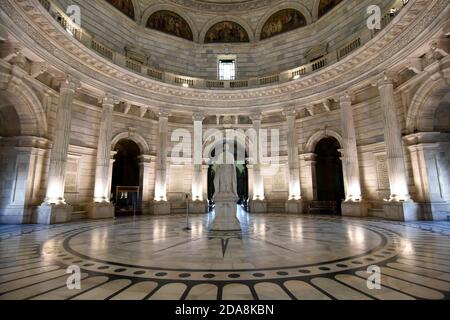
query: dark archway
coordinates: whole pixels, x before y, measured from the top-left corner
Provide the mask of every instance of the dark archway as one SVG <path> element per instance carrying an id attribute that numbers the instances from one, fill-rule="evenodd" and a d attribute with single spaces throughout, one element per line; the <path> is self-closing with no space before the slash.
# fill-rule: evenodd
<path id="1" fill-rule="evenodd" d="M 238 149 L 238 145 L 236 141 L 234 143 L 234 157 L 236 165 L 237 185 L 237 191 L 239 198 L 238 204 L 242 204 L 246 209 L 247 207 L 249 196 L 248 171 L 247 165 L 248 165 L 247 161 L 238 161 L 239 154 Z M 211 205 L 215 192 L 214 185 L 215 172 L 214 168 L 214 164 L 210 164 L 208 170 L 208 186 L 207 184 L 208 192 L 208 201 Z M 210 158 L 213 159 L 216 157 L 216 148 L 211 150 Z M 226 144 L 230 144 L 224 140 L 223 145 L 224 148 Z"/>
<path id="2" fill-rule="evenodd" d="M 140 206 L 139 191 L 140 182 L 139 175 L 140 174 L 139 161 L 138 157 L 140 156 L 141 152 L 138 145 L 131 140 L 123 139 L 118 142 L 114 148 L 117 153 L 115 156 L 115 161 L 113 166 L 112 183 L 112 199 L 116 206 L 116 213 L 127 213 L 134 212 L 134 209 L 139 210 Z"/>
<path id="3" fill-rule="evenodd" d="M 319 5 L 319 9 L 318 16 L 320 18 L 329 12 L 335 7 L 343 1 L 341 0 L 321 0 Z"/>
<path id="4" fill-rule="evenodd" d="M 270 17 L 265 23 L 262 29 L 260 38 L 261 40 L 265 39 L 296 29 L 306 26 L 307 24 L 306 18 L 304 17 L 302 13 L 297 10 L 293 9 L 284 9 L 277 12 Z"/>
<path id="5" fill-rule="evenodd" d="M 188 22 L 182 17 L 176 13 L 171 11 L 163 10 L 162 11 L 158 11 L 152 14 L 149 18 L 146 25 L 148 29 L 149 28 L 178 37 L 183 38 L 187 40 L 193 41 L 193 33 L 191 28 Z"/>
<path id="6" fill-rule="evenodd" d="M 126 15 L 133 20 L 135 20 L 135 11 L 134 6 L 132 0 L 106 0 L 106 1 L 124 14 Z"/>
<path id="7" fill-rule="evenodd" d="M 318 201 L 325 202 L 335 202 L 336 204 L 337 213 L 341 214 L 341 203 L 345 196 L 343 173 L 342 164 L 339 151 L 340 147 L 339 143 L 335 138 L 329 137 L 321 140 L 317 145 L 315 151 L 317 155 L 316 172 Z"/>
<path id="8" fill-rule="evenodd" d="M 243 43 L 250 42 L 249 36 L 246 30 L 242 26 L 235 22 L 231 21 L 224 21 L 216 24 L 211 27 L 206 34 L 204 41 L 206 43 Z"/>

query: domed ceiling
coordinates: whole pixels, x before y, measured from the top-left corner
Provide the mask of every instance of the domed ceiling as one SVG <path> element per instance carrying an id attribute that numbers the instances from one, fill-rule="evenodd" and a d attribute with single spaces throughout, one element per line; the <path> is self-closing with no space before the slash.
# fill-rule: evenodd
<path id="1" fill-rule="evenodd" d="M 311 10 L 317 10 L 316 16 L 320 18 L 344 0 L 317 0 L 301 1 L 301 6 L 290 1 L 282 0 L 168 0 L 157 3 L 161 5 L 169 4 L 186 7 L 186 10 L 171 11 L 175 6 L 165 6 L 163 10 L 154 11 L 146 20 L 145 27 L 191 41 L 195 39 L 192 21 L 189 17 L 189 10 L 207 11 L 218 16 L 234 17 L 245 11 L 247 15 L 257 8 L 272 14 L 265 18 L 265 22 L 257 38 L 263 40 L 293 30 L 304 27 L 308 24 L 307 16 L 314 16 Z M 201 40 L 205 43 L 241 43 L 250 42 L 249 34 L 254 31 L 236 21 L 224 19 L 209 27 L 210 28 Z M 144 12 L 156 4 L 150 0 L 104 0 L 133 20 L 140 20 Z M 271 8 L 276 8 L 279 3 L 283 6 L 277 11 L 271 12 Z M 304 5 L 308 4 L 309 8 Z"/>

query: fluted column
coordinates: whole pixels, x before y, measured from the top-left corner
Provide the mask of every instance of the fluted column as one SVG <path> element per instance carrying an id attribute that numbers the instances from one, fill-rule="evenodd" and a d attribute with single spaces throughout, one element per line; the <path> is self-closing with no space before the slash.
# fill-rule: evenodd
<path id="1" fill-rule="evenodd" d="M 60 87 L 59 102 L 56 115 L 55 128 L 53 138 L 53 145 L 50 154 L 50 158 L 48 174 L 48 179 L 45 202 L 37 208 L 36 213 L 32 219 L 34 223 L 51 224 L 70 221 L 72 216 L 72 207 L 65 203 L 64 193 L 65 189 L 65 184 L 66 168 L 71 130 L 72 110 L 75 93 L 80 84 L 79 81 L 69 76 L 63 82 Z"/>
<path id="2" fill-rule="evenodd" d="M 355 127 L 352 106 L 351 97 L 347 92 L 340 97 L 341 120 L 341 124 L 343 139 L 343 150 L 344 148 L 343 167 L 346 190 L 346 201 L 361 201 L 361 194 L 360 177 L 358 157 Z"/>
<path id="3" fill-rule="evenodd" d="M 141 204 L 141 210 L 143 214 L 148 214 L 150 206 L 149 205 L 152 200 L 152 189 L 150 180 L 151 176 L 152 156 L 148 155 L 140 155 L 139 158 L 140 175 L 139 176 L 140 185 L 139 196 Z"/>
<path id="4" fill-rule="evenodd" d="M 384 127 L 384 134 L 387 152 L 387 162 L 390 185 L 390 190 L 391 194 L 390 199 L 392 201 L 406 201 L 410 200 L 407 179 L 407 174 L 405 166 L 404 153 L 400 125 L 397 114 L 397 107 L 395 101 L 393 80 L 385 74 L 379 81 L 378 85 L 380 96 L 380 102 L 383 115 Z"/>
<path id="5" fill-rule="evenodd" d="M 70 139 L 73 101 L 75 93 L 79 85 L 79 82 L 73 78 L 69 77 L 61 84 L 60 91 L 59 103 L 56 117 L 55 128 L 53 140 L 53 146 L 51 152 L 48 179 L 48 183 L 45 202 L 51 204 L 65 204 L 64 193 L 64 189 L 67 157 Z"/>
<path id="6" fill-rule="evenodd" d="M 263 213 L 267 212 L 267 203 L 265 199 L 264 182 L 262 174 L 261 161 L 262 163 L 261 132 L 262 114 L 257 114 L 253 116 L 252 115 L 251 119 L 253 123 L 253 131 L 254 136 L 253 147 L 253 154 L 249 155 L 253 158 L 253 163 L 248 167 L 249 179 L 249 183 L 253 182 L 253 187 L 249 187 L 249 198 L 251 194 L 250 203 L 249 210 L 253 213 Z"/>
<path id="7" fill-rule="evenodd" d="M 287 213 L 302 213 L 303 209 L 301 189 L 300 182 L 300 171 L 298 149 L 298 144 L 296 126 L 296 113 L 295 109 L 290 109 L 284 113 L 286 117 L 287 125 L 287 138 L 288 158 L 288 162 L 287 166 L 288 170 L 289 198 L 286 204 L 285 209 Z"/>
<path id="8" fill-rule="evenodd" d="M 194 128 L 193 147 L 194 145 L 193 154 L 194 161 L 193 166 L 192 191 L 192 201 L 203 201 L 203 174 L 202 159 L 203 157 L 202 152 L 203 130 L 203 122 L 204 118 L 203 114 L 197 113 L 193 115 Z"/>
<path id="9" fill-rule="evenodd" d="M 289 183 L 289 200 L 300 200 L 301 198 L 300 177 L 299 166 L 298 145 L 296 127 L 296 114 L 295 110 L 290 110 L 285 113 L 287 121 L 287 130 L 288 161 Z"/>
<path id="10" fill-rule="evenodd" d="M 261 171 L 261 147 L 260 132 L 261 128 L 262 116 L 259 114 L 251 117 L 253 124 L 253 129 L 256 134 L 254 144 L 254 153 L 253 158 L 254 156 L 253 171 L 253 200 L 264 200 L 265 197 L 264 192 L 264 183 Z"/>
<path id="11" fill-rule="evenodd" d="M 111 152 L 112 126 L 112 121 L 114 105 L 116 103 L 116 99 L 111 96 L 105 96 L 102 102 L 102 113 L 100 125 L 97 153 L 95 184 L 94 195 L 94 202 L 100 203 L 105 202 L 109 202 L 110 195 L 110 191 L 108 188 L 109 173 L 111 158 L 110 160 Z"/>
<path id="12" fill-rule="evenodd" d="M 112 123 L 114 104 L 118 102 L 117 99 L 107 94 L 102 101 L 102 110 L 97 147 L 96 169 L 94 191 L 94 203 L 88 206 L 88 217 L 92 219 L 113 218 L 114 216 L 114 207 L 110 202 L 110 198 L 111 186 L 110 181 L 112 177 L 111 150 L 112 128 Z"/>
<path id="13" fill-rule="evenodd" d="M 167 199 L 166 188 L 167 190 L 167 164 L 168 160 L 167 156 L 168 134 L 168 120 L 169 114 L 166 112 L 160 112 L 159 117 L 159 124 L 158 137 L 159 135 L 158 146 L 156 163 L 155 196 L 155 201 L 166 201 Z"/>

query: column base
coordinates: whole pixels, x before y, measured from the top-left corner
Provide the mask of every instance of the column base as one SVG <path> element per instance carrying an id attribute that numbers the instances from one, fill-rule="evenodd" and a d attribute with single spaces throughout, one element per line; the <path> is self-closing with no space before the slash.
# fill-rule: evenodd
<path id="1" fill-rule="evenodd" d="M 343 201 L 341 205 L 342 216 L 349 217 L 364 217 L 368 216 L 368 208 L 369 204 L 367 202 L 363 201 L 354 202 L 352 201 Z"/>
<path id="2" fill-rule="evenodd" d="M 215 207 L 215 213 L 214 220 L 210 228 L 211 231 L 240 231 L 241 229 L 240 222 L 237 217 L 237 205 L 235 200 L 225 201 L 227 200 L 216 200 Z"/>
<path id="3" fill-rule="evenodd" d="M 153 205 L 153 214 L 156 215 L 167 215 L 171 213 L 171 207 L 169 202 L 165 201 L 161 201 L 157 202 L 154 202 Z"/>
<path id="4" fill-rule="evenodd" d="M 33 223 L 42 224 L 48 224 L 46 225 L 71 222 L 73 207 L 67 204 L 48 204 L 44 203 L 36 209 L 36 211 L 33 217 Z"/>
<path id="5" fill-rule="evenodd" d="M 250 208 L 250 213 L 267 213 L 267 201 L 265 200 L 254 200 L 250 201 L 249 210 Z"/>
<path id="6" fill-rule="evenodd" d="M 153 212 L 153 202 L 149 203 L 142 203 L 141 206 L 141 211 L 142 215 L 151 215 Z"/>
<path id="7" fill-rule="evenodd" d="M 295 214 L 302 214 L 303 212 L 303 201 L 301 200 L 289 200 L 286 202 L 285 209 L 286 213 Z"/>
<path id="8" fill-rule="evenodd" d="M 87 208 L 88 216 L 89 219 L 110 219 L 114 218 L 115 214 L 115 209 L 113 204 L 106 202 L 102 203 L 95 203 L 89 204 Z"/>
<path id="9" fill-rule="evenodd" d="M 193 201 L 189 202 L 189 213 L 192 214 L 204 214 L 208 213 L 208 205 L 206 201 Z"/>
<path id="10" fill-rule="evenodd" d="M 425 220 L 436 221 L 446 221 L 450 220 L 450 203 L 444 202 L 434 202 L 432 203 L 422 203 L 421 205 L 423 212 L 424 218 Z"/>
<path id="11" fill-rule="evenodd" d="M 385 218 L 389 220 L 400 221 L 416 221 L 421 220 L 421 212 L 419 204 L 411 201 L 405 202 L 399 202 L 394 201 L 383 204 L 383 207 Z"/>
<path id="12" fill-rule="evenodd" d="M 0 208 L 0 224 L 27 224 L 32 222 L 32 207 L 19 206 L 9 205 L 4 207 Z"/>

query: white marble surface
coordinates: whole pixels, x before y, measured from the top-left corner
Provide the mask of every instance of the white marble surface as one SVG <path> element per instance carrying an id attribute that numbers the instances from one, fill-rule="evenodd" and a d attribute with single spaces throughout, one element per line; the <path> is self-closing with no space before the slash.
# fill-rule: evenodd
<path id="1" fill-rule="evenodd" d="M 354 219 L 325 216 L 285 215 L 249 215 L 240 211 L 243 233 L 209 233 L 207 227 L 210 218 L 204 214 L 192 217 L 192 232 L 183 231 L 185 221 L 183 216 L 143 217 L 134 221 L 128 218 L 67 224 L 58 226 L 0 226 L 0 300 L 36 299 L 40 300 L 77 299 L 107 299 L 124 300 L 147 299 L 163 300 L 190 299 L 238 299 L 242 300 L 261 299 L 289 299 L 312 300 L 347 299 L 365 300 L 370 299 L 446 299 L 450 297 L 450 223 L 416 222 L 412 223 L 390 222 L 371 219 Z M 67 278 L 66 269 L 68 265 L 79 265 L 82 271 L 81 290 L 70 291 L 65 286 Z M 368 277 L 367 268 L 370 264 L 380 266 L 382 274 L 380 290 L 370 290 L 365 282 Z"/>

